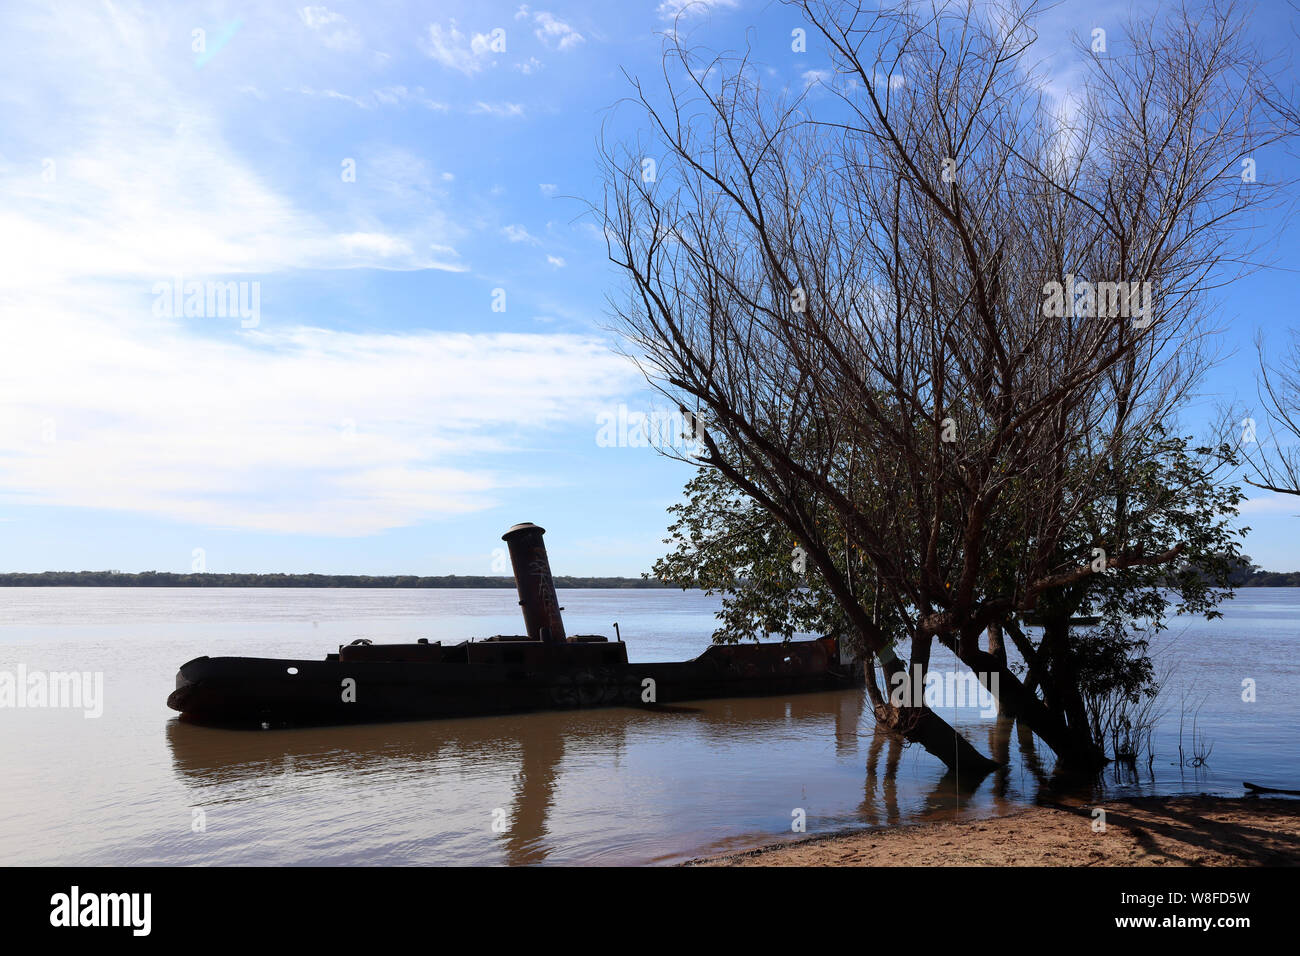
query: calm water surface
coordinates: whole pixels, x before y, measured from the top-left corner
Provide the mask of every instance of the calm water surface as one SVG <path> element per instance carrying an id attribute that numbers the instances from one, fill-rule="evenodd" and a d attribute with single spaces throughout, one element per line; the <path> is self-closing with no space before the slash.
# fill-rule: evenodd
<path id="1" fill-rule="evenodd" d="M 302 730 L 234 731 L 182 725 L 165 705 L 179 663 L 199 655 L 318 657 L 359 636 L 379 641 L 456 640 L 521 630 L 512 590 L 49 589 L 0 589 L 0 671 L 102 671 L 105 698 L 102 718 L 86 720 L 79 711 L 0 708 L 0 864 L 404 864 L 665 863 L 787 839 L 794 809 L 805 810 L 809 834 L 888 823 L 996 813 L 1021 803 L 1064 796 L 1050 781 L 1051 754 L 1015 727 L 969 708 L 943 713 L 979 747 L 1008 765 L 972 787 L 916 747 L 901 748 L 874 734 L 861 691 L 703 702 L 666 713 L 618 709 Z M 1108 772 L 1105 788 L 1112 793 L 1240 792 L 1241 780 L 1300 788 L 1300 589 L 1247 589 L 1226 606 L 1222 622 L 1177 621 L 1155 647 L 1157 661 L 1174 668 L 1153 766 L 1132 779 Z M 611 635 L 617 619 L 633 660 L 659 661 L 692 658 L 707 646 L 718 602 L 701 594 L 670 591 L 563 591 L 568 631 Z M 1184 744 L 1190 743 L 1190 714 L 1199 706 L 1198 727 L 1214 744 L 1207 767 L 1178 766 L 1179 712 L 1187 711 Z M 1242 701 L 1242 681 L 1255 680 L 1257 701 Z M 932 667 L 950 667 L 949 653 L 936 648 Z"/>

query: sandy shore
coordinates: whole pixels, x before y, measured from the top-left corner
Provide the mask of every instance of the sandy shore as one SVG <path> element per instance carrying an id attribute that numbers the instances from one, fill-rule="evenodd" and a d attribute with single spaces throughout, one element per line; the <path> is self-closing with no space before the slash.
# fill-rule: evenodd
<path id="1" fill-rule="evenodd" d="M 1300 865 L 1300 800 L 1202 797 L 1127 799 L 1095 805 L 1105 809 L 1105 832 L 1093 832 L 1093 806 L 1034 806 L 997 818 L 874 829 L 787 842 L 752 851 L 691 861 L 687 865 L 724 866 L 960 866 L 965 865 L 1080 866 L 1150 866 Z"/>

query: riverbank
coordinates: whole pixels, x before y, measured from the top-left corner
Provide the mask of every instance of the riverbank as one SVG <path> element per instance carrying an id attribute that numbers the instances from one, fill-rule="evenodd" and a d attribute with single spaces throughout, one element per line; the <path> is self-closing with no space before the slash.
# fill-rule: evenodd
<path id="1" fill-rule="evenodd" d="M 726 866 L 1177 866 L 1300 865 L 1300 799 L 1193 797 L 1120 799 L 1096 805 L 1105 811 L 1105 832 L 1094 831 L 1094 805 L 1029 806 L 1008 815 L 984 819 L 876 828 L 776 844 L 751 851 L 691 861 L 685 865 Z"/>

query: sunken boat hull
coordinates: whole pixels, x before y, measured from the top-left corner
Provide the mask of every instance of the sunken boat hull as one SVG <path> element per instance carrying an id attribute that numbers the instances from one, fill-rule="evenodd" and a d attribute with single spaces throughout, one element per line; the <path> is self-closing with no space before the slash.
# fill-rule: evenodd
<path id="1" fill-rule="evenodd" d="M 713 698 L 791 694 L 862 686 L 862 664 L 840 662 L 834 639 L 711 647 L 693 661 L 629 664 L 623 642 L 576 638 L 563 645 L 493 639 L 456 645 L 349 645 L 322 661 L 232 657 L 199 657 L 182 665 L 167 705 L 192 720 L 210 723 L 292 725 L 408 720 L 612 706 L 652 706 Z"/>
<path id="2" fill-rule="evenodd" d="M 236 657 L 199 657 L 181 665 L 168 705 L 194 721 L 230 724 L 289 725 L 426 719 L 603 706 L 653 706 L 710 698 L 801 693 L 862 685 L 862 663 L 842 662 L 834 638 L 776 644 L 715 645 L 693 660 L 671 663 L 629 663 L 625 643 L 597 635 L 567 636 L 539 525 L 523 522 L 506 533 L 527 635 L 516 637 L 494 637 L 447 646 L 428 643 L 377 645 L 360 639 L 319 661 Z"/>

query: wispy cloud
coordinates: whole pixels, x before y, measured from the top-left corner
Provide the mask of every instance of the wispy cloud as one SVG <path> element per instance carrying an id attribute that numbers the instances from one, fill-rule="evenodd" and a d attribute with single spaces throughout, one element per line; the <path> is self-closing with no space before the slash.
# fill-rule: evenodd
<path id="1" fill-rule="evenodd" d="M 494 102 L 478 101 L 471 110 L 472 113 L 483 114 L 506 118 L 522 117 L 526 112 L 522 104 L 510 102 Z"/>
<path id="2" fill-rule="evenodd" d="M 298 92 L 304 96 L 319 97 L 343 101 L 363 109 L 370 109 L 373 104 L 365 99 L 331 89 L 316 89 L 306 85 L 299 87 Z"/>
<path id="3" fill-rule="evenodd" d="M 307 6 L 299 9 L 299 15 L 302 22 L 308 29 L 318 34 L 323 44 L 328 48 L 341 51 L 357 49 L 362 45 L 360 35 L 344 16 L 323 6 Z"/>
<path id="4" fill-rule="evenodd" d="M 527 5 L 522 5 L 516 10 L 515 19 L 529 21 L 535 26 L 534 35 L 546 47 L 564 52 L 571 50 L 585 42 L 585 38 L 569 24 L 547 11 L 531 11 Z"/>
<path id="5" fill-rule="evenodd" d="M 106 7 L 82 17 L 56 18 L 34 12 L 28 48 L 40 41 L 52 49 L 78 48 L 77 68 L 45 72 L 32 80 L 44 101 L 60 103 L 56 124 L 45 111 L 16 109 L 9 114 L 6 132 L 27 151 L 40 148 L 49 161 L 41 165 L 0 158 L 0 291 L 40 290 L 98 278 L 155 280 L 177 273 L 270 273 L 291 269 L 466 269 L 453 248 L 459 227 L 438 208 L 436 195 L 429 190 L 417 201 L 379 202 L 360 185 L 346 191 L 336 172 L 334 201 L 310 210 L 284 192 L 295 180 L 276 180 L 230 144 L 221 113 L 194 97 L 208 91 L 187 81 L 192 68 L 182 59 L 162 57 L 158 46 L 172 41 L 154 24 L 142 23 L 122 9 Z M 312 94 L 347 99 L 347 94 L 312 90 Z M 336 171 L 347 153 L 329 159 Z"/>
<path id="6" fill-rule="evenodd" d="M 412 104 L 443 113 L 449 109 L 448 104 L 431 98 L 427 96 L 423 87 L 418 87 L 411 89 L 403 85 L 392 85 L 383 88 L 374 90 L 371 94 L 378 103 L 385 105 L 403 105 Z"/>
<path id="7" fill-rule="evenodd" d="M 502 228 L 501 232 L 510 242 L 515 243 L 525 242 L 536 245 L 539 241 L 527 231 L 527 229 L 521 225 L 515 224 L 509 224 Z"/>
<path id="8" fill-rule="evenodd" d="M 494 492 L 517 482 L 483 463 L 496 453 L 509 453 L 547 427 L 588 422 L 596 406 L 630 382 L 631 369 L 596 341 L 564 335 L 410 333 L 355 334 L 303 327 L 274 331 L 197 335 L 185 324 L 220 320 L 162 320 L 144 310 L 88 309 L 78 300 L 57 307 L 45 297 L 41 320 L 8 325 L 0 366 L 0 495 L 28 503 L 145 512 L 204 525 L 292 533 L 359 535 L 495 505 Z"/>
<path id="9" fill-rule="evenodd" d="M 739 0 L 662 0 L 657 9 L 657 13 L 661 18 L 671 20 L 679 16 L 686 17 L 700 16 L 717 9 L 737 9 L 740 5 Z"/>
<path id="10" fill-rule="evenodd" d="M 415 105 L 438 112 L 445 112 L 451 110 L 449 104 L 429 98 L 422 87 L 410 89 L 403 85 L 393 85 L 370 91 L 368 94 L 356 95 L 345 93 L 331 89 L 318 89 L 308 86 L 300 86 L 297 90 L 300 95 L 339 100 L 365 110 L 384 107 Z"/>
<path id="11" fill-rule="evenodd" d="M 342 208 L 333 211 L 334 226 L 280 196 L 230 152 L 209 122 L 196 119 L 175 130 L 138 128 L 86 142 L 79 153 L 56 159 L 56 179 L 47 183 L 10 167 L 0 167 L 0 258 L 7 266 L 0 274 L 0 289 L 44 287 L 80 278 L 165 277 L 175 272 L 264 273 L 290 269 L 382 268 L 464 270 L 454 254 L 432 254 L 433 247 L 449 248 L 448 235 L 431 222 L 415 222 L 404 235 L 373 228 L 374 215 L 365 229 Z"/>
<path id="12" fill-rule="evenodd" d="M 456 70 L 470 76 L 484 69 L 491 54 L 491 38 L 485 34 L 477 33 L 468 39 L 458 29 L 455 21 L 451 20 L 446 27 L 436 23 L 430 25 L 423 49 L 427 55 L 447 68 Z"/>

